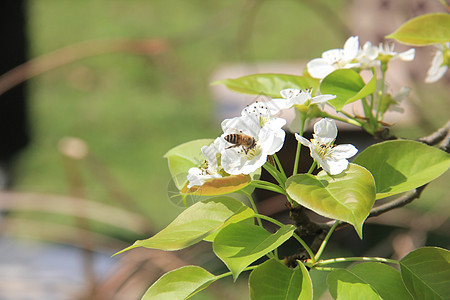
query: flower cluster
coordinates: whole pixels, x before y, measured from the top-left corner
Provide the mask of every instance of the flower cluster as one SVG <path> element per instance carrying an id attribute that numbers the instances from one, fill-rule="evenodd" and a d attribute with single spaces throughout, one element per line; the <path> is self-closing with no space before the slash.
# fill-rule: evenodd
<path id="1" fill-rule="evenodd" d="M 361 49 L 359 46 L 359 40 L 358 36 L 351 36 L 345 43 L 343 49 L 332 49 L 324 52 L 321 58 L 316 58 L 307 63 L 307 68 L 310 75 L 315 78 L 322 79 L 332 72 L 338 69 L 347 69 L 352 68 L 367 69 L 382 64 L 386 64 L 392 59 L 398 58 L 404 61 L 410 61 L 414 59 L 415 53 L 415 49 L 410 49 L 400 53 L 394 51 L 394 46 L 392 45 L 379 43 L 381 44 L 377 47 L 370 42 L 365 43 Z"/>
<path id="2" fill-rule="evenodd" d="M 273 106 L 265 102 L 256 102 L 246 107 L 241 113 L 241 116 L 225 120 L 221 123 L 223 134 L 214 141 L 211 145 L 202 147 L 202 152 L 206 159 L 202 166 L 191 168 L 188 172 L 188 188 L 195 186 L 200 186 L 207 180 L 230 175 L 249 174 L 255 171 L 264 165 L 269 155 L 273 155 L 281 149 L 283 145 L 285 137 L 285 133 L 282 128 L 286 123 L 285 119 L 274 117 L 274 111 Z"/>

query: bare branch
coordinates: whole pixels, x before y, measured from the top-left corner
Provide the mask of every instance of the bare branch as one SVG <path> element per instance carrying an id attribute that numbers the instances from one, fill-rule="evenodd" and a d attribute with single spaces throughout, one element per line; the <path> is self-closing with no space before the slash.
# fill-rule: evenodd
<path id="1" fill-rule="evenodd" d="M 444 126 L 438 129 L 438 130 L 427 136 L 419 138 L 418 141 L 430 145 L 435 145 L 443 140 L 447 137 L 448 140 L 448 136 L 450 129 L 450 119 Z"/>

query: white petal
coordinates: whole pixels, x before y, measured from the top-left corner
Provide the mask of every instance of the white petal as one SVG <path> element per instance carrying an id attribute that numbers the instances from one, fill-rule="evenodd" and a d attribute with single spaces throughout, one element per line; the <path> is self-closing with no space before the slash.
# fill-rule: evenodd
<path id="1" fill-rule="evenodd" d="M 441 78 L 445 73 L 447 71 L 447 67 L 446 65 L 442 65 L 444 60 L 442 51 L 438 50 L 435 54 L 432 60 L 431 65 L 427 73 L 427 76 L 425 80 L 426 83 L 430 83 L 435 82 Z"/>
<path id="2" fill-rule="evenodd" d="M 292 105 L 302 105 L 306 102 L 311 99 L 311 93 L 306 91 L 301 91 L 299 94 L 291 98 Z"/>
<path id="3" fill-rule="evenodd" d="M 232 148 L 227 150 L 222 154 L 221 161 L 222 166 L 226 172 L 232 175 L 249 174 L 255 171 L 259 168 L 266 162 L 267 158 L 267 154 L 263 151 L 259 151 L 259 153 L 250 159 L 248 159 L 247 155 L 242 155 L 242 153 L 238 153 L 242 150 L 237 150 L 236 148 Z"/>
<path id="4" fill-rule="evenodd" d="M 311 99 L 311 103 L 316 104 L 320 103 L 324 103 L 337 97 L 335 96 L 337 95 L 321 95 L 314 97 Z"/>
<path id="5" fill-rule="evenodd" d="M 310 147 L 312 145 L 310 141 L 307 139 L 303 137 L 296 133 L 295 132 L 295 137 L 299 143 L 300 142 L 303 145 L 307 147 Z"/>
<path id="6" fill-rule="evenodd" d="M 358 36 L 353 36 L 346 40 L 343 50 L 344 50 L 344 58 L 346 61 L 350 61 L 354 59 L 357 56 L 359 48 L 359 43 Z"/>
<path id="7" fill-rule="evenodd" d="M 337 175 L 347 169 L 348 165 L 348 161 L 345 159 L 337 159 L 339 160 L 332 159 L 328 159 L 327 161 L 326 159 L 327 166 L 328 164 L 329 171 L 325 170 L 331 175 Z"/>
<path id="8" fill-rule="evenodd" d="M 297 95 L 302 91 L 298 89 L 285 89 L 281 91 L 280 92 L 281 96 L 286 99 L 289 99 Z"/>
<path id="9" fill-rule="evenodd" d="M 327 61 L 322 58 L 316 58 L 307 63 L 307 68 L 308 72 L 311 76 L 315 78 L 322 79 L 335 70 L 336 68 L 330 65 Z"/>
<path id="10" fill-rule="evenodd" d="M 267 105 L 269 109 L 271 114 L 274 115 L 280 111 L 286 109 L 290 109 L 288 108 L 292 107 L 292 102 L 288 99 L 280 98 L 282 99 L 273 99 L 267 102 Z"/>
<path id="11" fill-rule="evenodd" d="M 314 128 L 315 138 L 317 138 L 323 140 L 335 139 L 337 135 L 337 127 L 334 120 L 329 118 L 324 118 L 319 121 L 315 123 Z"/>
<path id="12" fill-rule="evenodd" d="M 263 150 L 263 151 L 267 153 L 267 155 L 271 155 L 279 151 L 282 147 L 284 143 L 285 138 L 285 134 L 284 130 L 280 129 L 275 129 L 275 130 L 269 127 L 265 126 L 260 132 L 257 143 Z"/>
<path id="13" fill-rule="evenodd" d="M 413 48 L 398 54 L 398 56 L 401 60 L 406 61 L 412 61 L 414 59 L 415 55 L 415 49 Z"/>
<path id="14" fill-rule="evenodd" d="M 339 160 L 340 159 L 346 159 L 351 157 L 355 155 L 358 151 L 358 149 L 354 146 L 350 144 L 341 144 L 343 145 L 338 145 L 332 148 L 332 157 Z"/>

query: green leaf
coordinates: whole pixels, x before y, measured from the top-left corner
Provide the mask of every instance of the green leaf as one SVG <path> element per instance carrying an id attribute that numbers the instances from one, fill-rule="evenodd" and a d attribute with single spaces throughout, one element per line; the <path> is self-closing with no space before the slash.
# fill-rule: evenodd
<path id="1" fill-rule="evenodd" d="M 450 299 L 450 252 L 444 249 L 435 247 L 424 247 L 411 252 L 400 261 L 401 271 L 401 275 L 404 283 L 409 291 L 415 299 Z"/>
<path id="2" fill-rule="evenodd" d="M 364 82 L 360 75 L 355 71 L 351 69 L 341 69 L 334 71 L 325 77 L 322 81 L 320 87 L 321 94 L 333 94 L 337 97 L 327 102 L 331 105 L 339 112 L 346 104 L 354 102 L 371 94 L 376 90 L 376 75 L 371 79 L 367 85 Z"/>
<path id="3" fill-rule="evenodd" d="M 410 45 L 420 46 L 450 42 L 450 15 L 446 13 L 433 13 L 429 14 L 423 15 L 410 20 L 402 25 L 393 33 L 389 34 L 386 38 L 394 39 L 399 42 Z"/>
<path id="4" fill-rule="evenodd" d="M 213 249 L 215 253 L 227 266 L 233 274 L 234 279 L 248 266 L 256 260 L 278 247 L 290 238 L 293 234 L 295 227 L 291 225 L 286 225 L 280 228 L 276 233 L 272 234 L 259 226 L 246 224 L 241 222 L 228 225 L 219 232 L 214 240 Z"/>
<path id="5" fill-rule="evenodd" d="M 159 279 L 149 288 L 141 299 L 144 300 L 181 300 L 186 299 L 200 291 L 206 288 L 218 278 L 202 268 L 197 266 L 185 266 L 167 273 L 165 274 Z"/>
<path id="6" fill-rule="evenodd" d="M 319 80 L 313 78 L 308 76 L 299 76 L 284 74 L 279 74 L 264 73 L 260 74 L 255 74 L 241 77 L 234 79 L 227 79 L 214 82 L 211 84 L 225 84 L 230 90 L 242 93 L 257 95 L 266 95 L 275 98 L 280 98 L 280 91 L 284 89 L 291 88 L 300 89 L 304 90 L 312 87 L 313 91 L 317 91 Z"/>
<path id="7" fill-rule="evenodd" d="M 232 198 L 226 197 L 215 197 L 197 203 L 188 208 L 183 212 L 171 223 L 165 228 L 150 238 L 136 241 L 133 245 L 117 253 L 117 254 L 131 249 L 137 247 L 143 247 L 170 251 L 182 249 L 192 245 L 202 240 L 215 231 L 219 229 L 233 216 L 238 215 L 248 217 L 252 217 L 255 212 L 240 202 Z"/>
<path id="8" fill-rule="evenodd" d="M 304 265 L 300 263 L 296 269 L 290 269 L 275 259 L 270 259 L 259 266 L 251 272 L 249 279 L 250 295 L 253 300 L 308 300 L 312 299 L 313 292 L 311 279 L 309 273 Z"/>
<path id="9" fill-rule="evenodd" d="M 194 140 L 177 146 L 168 151 L 164 156 L 164 157 L 168 159 L 169 169 L 174 182 L 179 191 L 185 186 L 187 182 L 187 178 L 188 170 L 193 167 L 197 167 L 203 163 L 205 159 L 201 151 L 201 147 L 211 144 L 215 140 L 209 139 L 200 139 L 198 140 Z"/>
<path id="10" fill-rule="evenodd" d="M 366 169 L 354 164 L 349 164 L 349 168 L 345 171 L 338 175 L 332 176 L 323 171 L 316 176 L 308 174 L 301 174 L 290 177 L 286 183 L 286 191 L 292 199 L 301 205 L 308 208 L 321 215 L 329 218 L 341 220 L 352 224 L 362 239 L 362 226 L 364 221 L 367 217 L 375 201 L 375 184 L 371 174 Z"/>
<path id="11" fill-rule="evenodd" d="M 373 262 L 368 262 L 366 263 L 361 263 L 354 266 L 349 270 L 341 270 L 345 272 L 330 273 L 327 281 L 328 281 L 330 292 L 334 298 L 347 299 L 354 299 L 348 294 L 357 290 L 356 286 L 362 283 L 371 287 L 370 295 L 374 292 L 383 300 L 413 300 L 403 283 L 399 272 L 395 269 L 385 264 Z M 345 285 L 348 289 L 347 291 L 343 291 L 342 285 Z M 363 290 L 368 290 L 366 286 L 364 286 Z M 360 296 L 360 299 L 367 299 L 364 297 Z"/>
<path id="12" fill-rule="evenodd" d="M 356 299 L 373 300 L 382 300 L 382 299 L 370 284 L 365 282 L 357 276 L 348 270 L 340 269 L 342 270 L 336 270 L 330 273 L 327 278 L 327 282 L 331 296 L 335 299 L 340 300 Z"/>
<path id="13" fill-rule="evenodd" d="M 435 179 L 447 171 L 450 166 L 450 155 L 436 148 L 414 141 L 396 140 L 379 143 L 371 146 L 358 155 L 353 162 L 364 167 L 371 172 L 375 180 L 377 195 L 377 199 L 405 192 L 423 185 Z"/>

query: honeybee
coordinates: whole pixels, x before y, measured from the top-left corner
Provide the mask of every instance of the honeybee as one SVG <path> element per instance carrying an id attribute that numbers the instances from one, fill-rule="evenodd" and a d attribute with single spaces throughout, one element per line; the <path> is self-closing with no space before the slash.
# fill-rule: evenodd
<path id="1" fill-rule="evenodd" d="M 224 137 L 225 140 L 233 145 L 226 148 L 227 149 L 228 149 L 241 146 L 246 155 L 247 153 L 248 155 L 248 151 L 252 149 L 256 146 L 256 139 L 251 136 L 241 133 L 232 133 L 234 134 L 229 134 Z"/>

